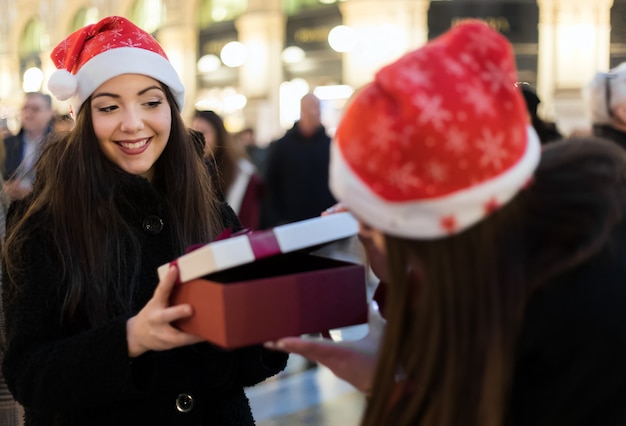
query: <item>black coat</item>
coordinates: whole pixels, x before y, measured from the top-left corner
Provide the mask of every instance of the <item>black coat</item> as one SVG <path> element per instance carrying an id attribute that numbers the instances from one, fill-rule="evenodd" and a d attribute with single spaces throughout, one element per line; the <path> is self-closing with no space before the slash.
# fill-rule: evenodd
<path id="1" fill-rule="evenodd" d="M 303 136 L 296 123 L 292 129 L 288 130 L 284 136 L 271 144 L 267 155 L 266 172 L 264 179 L 267 192 L 263 215 L 263 228 L 271 227 L 286 223 L 294 222 L 319 216 L 324 210 L 336 203 L 335 199 L 329 189 L 330 138 L 323 127 L 319 127 L 315 133 L 309 137 Z"/>
<path id="2" fill-rule="evenodd" d="M 8 180 L 14 177 L 14 175 L 24 158 L 24 140 L 25 134 L 23 128 L 17 134 L 6 138 L 4 141 L 5 151 L 5 158 L 3 168 L 3 176 L 4 180 Z M 44 141 L 52 133 L 52 124 L 50 124 L 44 134 Z"/>
<path id="3" fill-rule="evenodd" d="M 558 276 L 537 290 L 529 301 L 518 346 L 510 413 L 511 426 L 579 426 L 596 425 L 609 426 L 626 425 L 626 369 L 623 364 L 626 359 L 626 221 L 612 230 L 611 238 L 601 251 L 586 262 Z"/>
<path id="4" fill-rule="evenodd" d="M 594 136 L 598 136 L 612 141 L 616 143 L 623 148 L 626 149 L 626 133 L 613 127 L 609 125 L 593 125 L 592 132 Z"/>
<path id="5" fill-rule="evenodd" d="M 5 154 L 4 173 L 3 177 L 6 181 L 12 178 L 23 159 L 24 153 L 23 131 L 21 131 L 17 134 L 9 137 L 4 140 L 5 150 Z"/>
<path id="6" fill-rule="evenodd" d="M 226 351 L 205 343 L 159 352 L 149 352 L 131 361 L 127 355 L 126 322 L 129 315 L 122 315 L 96 327 L 86 327 L 84 321 L 75 321 L 59 326 L 59 313 L 65 286 L 52 244 L 49 222 L 40 222 L 29 229 L 29 239 L 25 255 L 33 266 L 22 282 L 4 282 L 8 344 L 3 369 L 10 390 L 25 407 L 27 425 L 254 425 L 248 401 L 244 393 L 244 386 L 253 385 L 282 370 L 286 366 L 287 355 L 256 346 L 233 351 Z M 161 194 L 145 179 L 127 176 L 116 193 L 134 201 L 134 207 L 120 208 L 121 215 L 133 225 L 143 250 L 140 281 L 135 294 L 134 311 L 140 310 L 150 298 L 158 282 L 157 267 L 176 257 L 169 234 L 168 219 Z M 240 225 L 232 210 L 224 205 L 222 210 L 224 225 L 237 229 Z M 194 399 L 189 413 L 177 410 L 177 403 L 189 403 L 189 396 Z M 8 221 L 15 217 L 21 206 L 19 202 L 12 205 Z M 163 219 L 163 227 L 155 232 L 155 218 Z M 15 293 L 14 285 L 23 290 Z"/>

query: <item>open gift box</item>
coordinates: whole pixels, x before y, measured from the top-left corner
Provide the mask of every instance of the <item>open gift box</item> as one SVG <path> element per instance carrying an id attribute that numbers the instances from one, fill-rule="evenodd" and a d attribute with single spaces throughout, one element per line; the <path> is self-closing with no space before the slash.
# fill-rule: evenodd
<path id="1" fill-rule="evenodd" d="M 208 341 L 228 349 L 257 344 L 287 336 L 315 333 L 367 322 L 367 310 L 364 265 L 309 254 L 314 248 L 356 235 L 358 228 L 356 220 L 348 213 L 339 213 L 280 226 L 269 230 L 251 232 L 207 244 L 175 260 L 178 266 L 180 282 L 174 288 L 170 300 L 172 304 L 190 303 L 195 313 L 189 318 L 177 322 L 176 326 L 185 331 L 203 337 Z M 166 264 L 159 267 L 159 274 L 162 278 L 170 265 Z"/>

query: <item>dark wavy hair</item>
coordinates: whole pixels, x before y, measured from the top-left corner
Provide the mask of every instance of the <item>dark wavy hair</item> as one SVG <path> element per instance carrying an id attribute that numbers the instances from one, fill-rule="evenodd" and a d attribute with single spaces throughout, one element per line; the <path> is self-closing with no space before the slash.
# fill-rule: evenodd
<path id="1" fill-rule="evenodd" d="M 597 138 L 590 137 L 555 142 L 545 147 L 533 184 L 492 216 L 458 235 L 438 240 L 422 241 L 386 236 L 388 266 L 391 276 L 385 306 L 387 326 L 373 386 L 373 394 L 361 423 L 366 426 L 387 424 L 397 426 L 502 426 L 506 421 L 514 370 L 515 347 L 524 319 L 524 310 L 531 294 L 554 278 L 586 262 L 604 247 L 616 226 L 623 221 L 626 198 L 626 154 L 615 144 Z M 399 374 L 404 380 L 397 382 Z"/>
<path id="2" fill-rule="evenodd" d="M 113 195 L 121 170 L 105 158 L 99 147 L 92 122 L 90 97 L 79 111 L 74 129 L 63 137 L 52 138 L 46 145 L 37 164 L 37 178 L 31 200 L 9 230 L 3 252 L 3 260 L 8 276 L 21 273 L 26 239 L 24 229 L 35 221 L 46 220 L 54 236 L 54 252 L 58 254 L 58 261 L 69 284 L 62 311 L 63 318 L 71 318 L 79 312 L 95 325 L 111 315 L 110 308 L 102 300 L 118 300 L 110 306 L 124 306 L 129 309 L 133 302 L 128 296 L 133 293 L 132 286 L 137 280 L 141 255 L 139 242 L 134 239 L 130 227 L 119 214 Z M 167 145 L 154 166 L 155 171 L 152 183 L 163 194 L 171 219 L 172 233 L 179 255 L 184 252 L 185 247 L 212 240 L 220 230 L 219 208 L 210 174 L 191 134 L 184 124 L 169 87 L 162 85 L 171 109 L 171 129 Z M 118 271 L 129 267 L 132 272 L 131 289 L 120 289 L 116 277 Z M 130 252 L 135 258 L 127 258 Z M 129 243 L 132 247 L 121 247 Z"/>

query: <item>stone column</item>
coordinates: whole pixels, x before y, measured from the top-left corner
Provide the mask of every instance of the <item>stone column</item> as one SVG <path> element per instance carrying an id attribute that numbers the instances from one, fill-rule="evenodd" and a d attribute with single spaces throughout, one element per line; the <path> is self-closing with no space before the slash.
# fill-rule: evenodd
<path id="1" fill-rule="evenodd" d="M 19 36 L 15 31 L 16 7 L 10 6 L 8 0 L 2 0 L 0 3 L 3 9 L 3 19 L 0 19 L 0 106 L 10 104 L 13 99 L 17 99 L 20 92 L 19 79 L 19 65 L 17 48 Z"/>
<path id="2" fill-rule="evenodd" d="M 353 50 L 344 54 L 343 71 L 343 79 L 345 83 L 357 88 L 370 81 L 378 69 L 384 65 L 396 59 L 407 51 L 422 45 L 427 41 L 428 33 L 427 13 L 430 0 L 388 0 L 384 1 L 362 0 L 347 0 L 340 4 L 344 24 L 354 29 L 357 40 L 357 44 Z"/>
<path id="3" fill-rule="evenodd" d="M 281 53 L 284 46 L 286 19 L 282 9 L 280 0 L 249 0 L 247 12 L 239 17 L 236 22 L 240 42 L 247 46 L 248 55 L 246 63 L 240 67 L 240 91 L 247 97 L 248 102 L 244 111 L 246 123 L 254 128 L 260 145 L 267 143 L 272 139 L 282 134 L 279 117 L 279 87 L 283 80 Z"/>
<path id="4" fill-rule="evenodd" d="M 196 70 L 198 35 L 197 24 L 194 19 L 196 15 L 192 10 L 187 10 L 193 2 L 182 2 L 175 0 L 164 1 L 168 15 L 166 23 L 159 28 L 157 36 L 171 63 L 178 73 L 185 88 L 185 104 L 182 117 L 188 120 L 193 112 L 196 92 Z"/>
<path id="5" fill-rule="evenodd" d="M 598 70 L 607 70 L 609 66 L 610 52 L 610 11 L 614 0 L 538 0 L 539 12 L 539 42 L 537 91 L 542 100 L 540 114 L 549 118 L 554 117 L 564 133 L 568 134 L 585 126 L 586 119 L 585 108 L 582 101 L 581 90 Z"/>

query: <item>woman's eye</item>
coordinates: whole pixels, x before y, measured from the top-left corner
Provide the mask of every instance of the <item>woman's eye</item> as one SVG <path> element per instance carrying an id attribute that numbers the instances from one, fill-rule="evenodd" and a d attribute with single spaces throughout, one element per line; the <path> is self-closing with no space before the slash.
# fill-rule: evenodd
<path id="1" fill-rule="evenodd" d="M 106 113 L 111 112 L 116 109 L 117 109 L 117 106 L 111 105 L 112 106 L 100 107 L 97 108 L 99 112 L 103 112 Z"/>
<path id="2" fill-rule="evenodd" d="M 162 104 L 162 102 L 161 100 L 158 100 L 154 101 L 150 101 L 145 104 L 150 108 L 155 108 Z"/>

